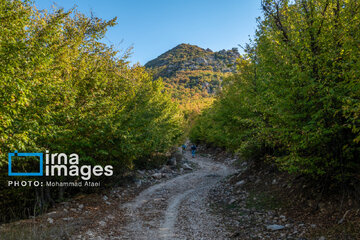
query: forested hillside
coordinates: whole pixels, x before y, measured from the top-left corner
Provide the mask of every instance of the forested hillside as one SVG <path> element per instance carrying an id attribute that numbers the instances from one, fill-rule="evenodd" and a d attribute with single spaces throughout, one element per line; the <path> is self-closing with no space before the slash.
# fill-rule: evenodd
<path id="1" fill-rule="evenodd" d="M 229 230 L 236 232 L 230 238 L 246 239 L 282 239 L 289 235 L 293 239 L 305 239 L 305 227 L 315 232 L 322 223 L 323 230 L 331 225 L 346 236 L 359 236 L 360 175 L 360 2 L 356 0 L 261 0 L 263 13 L 254 36 L 246 46 L 241 56 L 236 48 L 216 52 L 188 44 L 181 44 L 141 66 L 129 62 L 130 50 L 122 51 L 103 43 L 108 29 L 116 25 L 116 18 L 108 20 L 82 14 L 74 8 L 68 11 L 58 9 L 38 11 L 29 1 L 15 0 L 0 0 L 0 223 L 38 215 L 79 193 L 89 198 L 85 193 L 100 191 L 92 204 L 85 207 L 81 199 L 75 210 L 59 204 L 59 211 L 83 214 L 89 221 L 79 236 L 96 237 L 92 231 L 108 231 L 109 235 L 99 235 L 100 239 L 126 238 L 126 230 L 133 236 L 154 239 L 164 238 L 184 232 L 188 238 L 203 233 L 206 239 L 226 239 L 225 235 L 218 235 L 217 227 L 228 220 Z M 114 176 L 93 175 L 91 180 L 102 182 L 101 188 L 46 186 L 9 187 L 9 180 L 28 182 L 33 181 L 81 182 L 83 178 L 66 174 L 35 176 L 10 176 L 8 154 L 17 151 L 21 153 L 77 153 L 80 157 L 80 165 L 88 165 L 92 175 L 92 166 L 113 166 Z M 12 166 L 19 173 L 39 172 L 39 160 L 32 160 L 14 161 Z M 62 224 L 82 226 L 81 218 L 60 216 Z M 128 178 L 129 184 L 121 190 L 112 188 Z M 44 215 L 45 223 L 51 226 L 54 222 L 53 215 Z M 226 218 L 212 218 L 218 209 Z M 103 219 L 92 215 L 96 211 Z M 352 219 L 352 223 L 345 225 L 347 219 Z M 107 187 L 109 195 L 102 192 Z M 179 147 L 185 142 L 189 146 Z"/>
<path id="2" fill-rule="evenodd" d="M 199 113 L 202 108 L 211 104 L 214 96 L 219 90 L 222 84 L 222 80 L 227 76 L 236 71 L 235 61 L 239 56 L 237 48 L 215 52 L 209 49 L 203 49 L 197 46 L 188 44 L 181 44 L 145 64 L 145 67 L 153 72 L 155 78 L 161 77 L 165 84 L 166 89 L 168 89 L 174 99 L 179 102 L 187 115 L 193 112 Z"/>
<path id="3" fill-rule="evenodd" d="M 264 18 L 259 24 L 255 37 L 246 49 L 246 53 L 237 61 L 238 73 L 228 78 L 223 85 L 223 90 L 213 105 L 201 115 L 191 133 L 191 140 L 205 142 L 232 150 L 244 157 L 274 163 L 281 169 L 313 178 L 327 179 L 328 183 L 340 182 L 347 183 L 346 188 L 359 191 L 358 184 L 360 180 L 360 124 L 359 117 L 360 103 L 359 46 L 360 2 L 352 0 L 348 1 L 308 0 L 306 1 L 263 1 Z"/>
<path id="4" fill-rule="evenodd" d="M 178 107 L 164 90 L 162 80 L 155 80 L 142 67 L 129 65 L 126 52 L 119 59 L 118 52 L 111 46 L 104 45 L 101 41 L 108 28 L 116 25 L 116 18 L 108 21 L 93 17 L 87 17 L 73 9 L 67 12 L 60 9 L 49 12 L 37 10 L 26 1 L 0 1 L 0 160 L 0 200 L 1 204 L 0 215 L 2 220 L 40 212 L 53 202 L 71 194 L 73 190 L 63 193 L 63 189 L 43 187 L 12 188 L 7 186 L 8 153 L 16 150 L 20 152 L 34 152 L 77 153 L 80 157 L 80 165 L 112 165 L 116 176 L 136 167 L 145 167 L 153 164 L 176 143 L 182 133 L 182 117 Z M 17 169 L 32 171 L 25 161 L 20 162 Z M 31 177 L 17 177 L 16 180 L 31 180 L 36 179 Z M 66 181 L 70 177 L 62 177 L 61 181 Z"/>

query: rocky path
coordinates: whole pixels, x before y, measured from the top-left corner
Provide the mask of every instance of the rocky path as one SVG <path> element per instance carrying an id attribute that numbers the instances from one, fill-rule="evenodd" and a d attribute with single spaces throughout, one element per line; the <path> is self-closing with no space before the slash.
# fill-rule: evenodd
<path id="1" fill-rule="evenodd" d="M 332 238 L 327 238 L 323 232 L 327 225 L 323 225 L 326 215 L 319 220 L 314 217 L 307 219 L 297 213 L 302 207 L 298 208 L 281 209 L 288 204 L 281 199 L 276 194 L 287 194 L 292 188 L 281 176 L 268 169 L 264 169 L 260 172 L 248 171 L 251 167 L 244 161 L 235 170 L 233 157 L 214 153 L 193 158 L 187 152 L 186 159 L 179 170 L 166 166 L 162 168 L 138 172 L 134 182 L 105 191 L 100 194 L 81 194 L 66 202 L 59 203 L 47 213 L 31 219 L 27 219 L 7 224 L 0 225 L 0 239 L 30 239 L 60 239 L 83 240 L 132 239 L 138 240 L 195 239 L 292 239 L 297 240 L 314 239 L 341 239 L 336 237 Z M 337 228 L 349 211 L 335 217 Z M 344 239 L 358 239 L 355 231 L 351 231 Z M 355 209 L 351 214 L 356 217 L 360 211 Z M 219 159 L 214 160 L 215 154 Z"/>
<path id="2" fill-rule="evenodd" d="M 219 181 L 233 172 L 232 168 L 223 164 L 215 162 L 209 157 L 198 156 L 192 159 L 188 153 L 185 157 L 198 165 L 197 169 L 191 172 L 152 186 L 141 192 L 133 201 L 121 205 L 118 207 L 124 209 L 125 215 L 125 224 L 118 226 L 111 230 L 111 239 L 213 239 L 227 239 L 228 235 L 220 220 L 209 212 L 209 205 L 206 200 L 209 190 L 215 186 Z M 108 239 L 110 236 L 105 233 L 98 233 L 92 237 L 98 239 Z"/>

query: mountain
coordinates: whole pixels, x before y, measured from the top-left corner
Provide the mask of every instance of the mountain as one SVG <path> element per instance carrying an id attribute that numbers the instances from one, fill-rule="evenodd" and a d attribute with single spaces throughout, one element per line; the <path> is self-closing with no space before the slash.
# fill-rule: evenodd
<path id="1" fill-rule="evenodd" d="M 203 49 L 197 46 L 188 44 L 180 44 L 174 48 L 164 53 L 158 57 L 152 60 L 145 64 L 146 68 L 161 70 L 157 74 L 162 77 L 169 77 L 173 76 L 176 72 L 190 70 L 190 71 L 199 70 L 210 70 L 216 72 L 230 72 L 235 69 L 234 64 L 239 55 L 237 48 L 232 49 L 227 51 L 226 50 L 222 50 L 218 52 L 214 52 L 209 49 Z"/>
<path id="2" fill-rule="evenodd" d="M 194 45 L 186 44 L 181 44 L 177 46 L 145 64 L 146 68 L 153 72 L 155 78 L 161 77 L 164 81 L 166 88 L 172 93 L 173 99 L 178 100 L 183 107 L 199 110 L 208 103 L 211 102 L 214 95 L 221 86 L 222 79 L 236 70 L 235 61 L 241 56 L 236 48 L 214 52 L 209 49 L 204 49 Z"/>

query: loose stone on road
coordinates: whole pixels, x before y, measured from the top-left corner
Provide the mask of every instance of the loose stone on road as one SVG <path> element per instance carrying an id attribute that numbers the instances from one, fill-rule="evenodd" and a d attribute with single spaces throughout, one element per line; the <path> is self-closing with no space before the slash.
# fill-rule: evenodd
<path id="1" fill-rule="evenodd" d="M 117 239 L 227 239 L 228 234 L 222 224 L 220 219 L 210 213 L 208 204 L 206 200 L 209 190 L 216 185 L 219 181 L 233 172 L 232 168 L 224 164 L 215 162 L 211 158 L 199 156 L 191 159 L 190 154 L 186 154 L 187 158 L 198 165 L 198 169 L 191 172 L 152 186 L 140 193 L 133 201 L 120 206 L 126 210 L 126 225 L 120 227 L 112 232 L 118 232 Z"/>

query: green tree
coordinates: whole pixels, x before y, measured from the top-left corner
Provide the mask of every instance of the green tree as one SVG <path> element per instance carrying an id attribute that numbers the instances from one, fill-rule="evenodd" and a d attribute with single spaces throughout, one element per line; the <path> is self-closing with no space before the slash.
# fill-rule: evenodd
<path id="1" fill-rule="evenodd" d="M 199 120 L 193 132 L 195 139 L 207 139 L 208 135 L 217 137 L 210 142 L 219 142 L 243 154 L 269 156 L 277 162 L 280 167 L 291 172 L 298 172 L 314 176 L 329 176 L 344 180 L 348 176 L 355 176 L 359 170 L 359 123 L 358 119 L 359 101 L 359 82 L 358 61 L 354 59 L 359 55 L 359 2 L 349 0 L 301 0 L 295 1 L 277 0 L 267 0 L 262 3 L 265 18 L 259 23 L 253 45 L 246 47 L 246 53 L 239 62 L 240 73 L 229 79 L 230 86 L 224 91 L 212 109 L 208 110 Z M 197 129 L 209 118 L 216 123 L 213 128 L 206 129 L 199 135 Z M 213 135 L 214 127 L 218 133 Z"/>
<path id="2" fill-rule="evenodd" d="M 127 59 L 130 50 L 121 53 L 101 42 L 108 28 L 115 25 L 116 19 L 106 21 L 93 16 L 88 17 L 72 9 L 67 12 L 61 9 L 50 12 L 37 10 L 27 1 L 13 0 L 0 0 L 0 7 L 0 174 L 1 185 L 5 186 L 7 178 L 7 153 L 16 150 L 20 152 L 52 152 L 77 153 L 80 157 L 80 164 L 113 165 L 116 174 L 120 174 L 155 160 L 154 156 L 164 155 L 178 140 L 182 133 L 183 123 L 181 114 L 176 103 L 173 103 L 160 80 L 154 81 L 152 77 L 143 67 L 130 65 Z M 24 190 L 7 188 L 0 191 L 1 204 L 0 215 L 9 217 L 9 206 L 16 213 L 21 213 L 26 206 L 34 210 L 34 203 L 40 203 L 36 208 L 41 209 L 58 197 L 58 191 L 46 188 L 28 189 Z"/>

